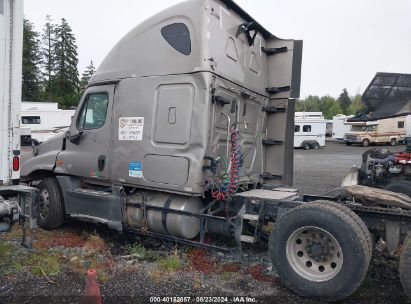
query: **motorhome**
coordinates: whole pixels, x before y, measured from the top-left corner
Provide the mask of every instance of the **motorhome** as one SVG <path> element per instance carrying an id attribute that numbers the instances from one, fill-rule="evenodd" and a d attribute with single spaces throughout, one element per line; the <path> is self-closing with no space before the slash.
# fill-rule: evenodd
<path id="1" fill-rule="evenodd" d="M 345 124 L 346 120 L 352 117 L 353 116 L 347 116 L 343 114 L 339 114 L 333 117 L 333 125 L 332 138 L 338 140 L 344 140 L 344 134 L 350 131 L 350 125 Z"/>
<path id="2" fill-rule="evenodd" d="M 398 117 L 394 117 L 376 120 L 358 120 L 353 118 L 347 120 L 346 125 L 350 126 L 350 131 L 345 134 L 344 140 L 347 145 L 359 144 L 366 147 L 372 144 L 387 144 L 393 146 L 400 142 L 404 142 L 407 136 L 407 131 L 408 127 L 407 124 L 409 120 L 408 116 L 400 116 Z"/>
<path id="3" fill-rule="evenodd" d="M 62 130 L 64 130 L 70 126 L 72 118 L 76 110 L 65 110 L 59 109 L 57 103 L 47 102 L 22 102 L 21 109 L 21 127 L 25 132 L 21 134 L 21 140 L 22 144 L 26 144 L 30 143 L 30 139 L 32 139 L 39 143 L 51 138 L 58 134 Z"/>
<path id="4" fill-rule="evenodd" d="M 325 146 L 326 142 L 326 124 L 327 122 L 324 118 L 322 112 L 296 112 L 295 115 L 294 140 L 294 148 L 302 148 L 306 150 L 314 149 L 318 149 Z"/>

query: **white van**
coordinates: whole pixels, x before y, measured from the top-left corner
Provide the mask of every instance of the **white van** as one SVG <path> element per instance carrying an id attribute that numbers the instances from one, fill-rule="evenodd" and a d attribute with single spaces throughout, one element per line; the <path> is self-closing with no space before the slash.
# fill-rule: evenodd
<path id="1" fill-rule="evenodd" d="M 326 121 L 323 116 L 322 112 L 295 112 L 294 148 L 302 148 L 306 150 L 313 149 L 318 149 L 321 147 L 325 147 L 326 129 Z"/>

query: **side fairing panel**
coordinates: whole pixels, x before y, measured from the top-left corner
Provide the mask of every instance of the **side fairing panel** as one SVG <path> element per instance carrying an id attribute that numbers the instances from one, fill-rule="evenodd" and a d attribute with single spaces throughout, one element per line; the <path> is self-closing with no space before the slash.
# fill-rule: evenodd
<path id="1" fill-rule="evenodd" d="M 109 175 L 112 181 L 138 186 L 160 189 L 168 191 L 198 194 L 202 194 L 204 190 L 204 181 L 202 167 L 209 134 L 210 92 L 210 85 L 211 73 L 197 73 L 187 75 L 132 78 L 123 80 L 118 84 L 114 103 L 113 114 Z"/>

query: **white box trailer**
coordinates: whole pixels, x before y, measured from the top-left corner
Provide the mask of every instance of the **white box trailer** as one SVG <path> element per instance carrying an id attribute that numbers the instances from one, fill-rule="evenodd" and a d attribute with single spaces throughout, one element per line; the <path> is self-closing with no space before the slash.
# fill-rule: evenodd
<path id="1" fill-rule="evenodd" d="M 324 118 L 322 112 L 296 112 L 295 115 L 294 145 L 294 148 L 303 148 L 307 150 L 312 149 L 318 149 L 321 147 L 325 147 L 326 130 L 326 126 L 327 122 Z"/>
<path id="2" fill-rule="evenodd" d="M 0 0 L 0 232 L 8 231 L 14 223 L 18 221 L 26 228 L 32 229 L 36 227 L 37 209 L 37 191 L 33 188 L 21 185 L 18 185 L 20 177 L 20 116 L 21 98 L 22 64 L 23 26 L 23 0 Z M 26 237 L 25 229 L 23 237 L 23 245 L 30 246 L 31 242 Z"/>
<path id="3" fill-rule="evenodd" d="M 338 140 L 343 140 L 344 138 L 345 133 L 349 132 L 350 130 L 350 125 L 345 124 L 346 120 L 352 117 L 353 116 L 347 116 L 343 114 L 339 114 L 333 117 L 333 127 L 332 138 Z"/>
<path id="4" fill-rule="evenodd" d="M 19 165 L 20 143 L 19 133 L 20 121 L 20 110 L 22 71 L 22 64 L 21 60 L 22 56 L 23 22 L 23 1 L 0 0 L 0 184 L 6 185 L 11 184 L 13 180 L 18 180 L 20 176 Z"/>

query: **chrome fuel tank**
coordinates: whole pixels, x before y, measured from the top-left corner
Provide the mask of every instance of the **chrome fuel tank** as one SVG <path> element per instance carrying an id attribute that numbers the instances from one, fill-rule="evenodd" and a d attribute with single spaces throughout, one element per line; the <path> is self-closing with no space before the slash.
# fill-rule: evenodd
<path id="1" fill-rule="evenodd" d="M 138 204 L 143 204 L 144 200 L 147 206 L 153 206 L 194 213 L 200 213 L 203 206 L 201 199 L 196 197 L 190 197 L 165 193 L 145 191 L 134 194 L 128 198 L 128 204 L 125 210 L 125 223 L 132 228 L 142 228 L 147 225 L 148 230 L 159 233 L 187 239 L 193 239 L 200 233 L 200 219 L 193 217 L 165 212 L 149 210 L 147 212 L 146 223 L 143 223 L 143 211 Z"/>

